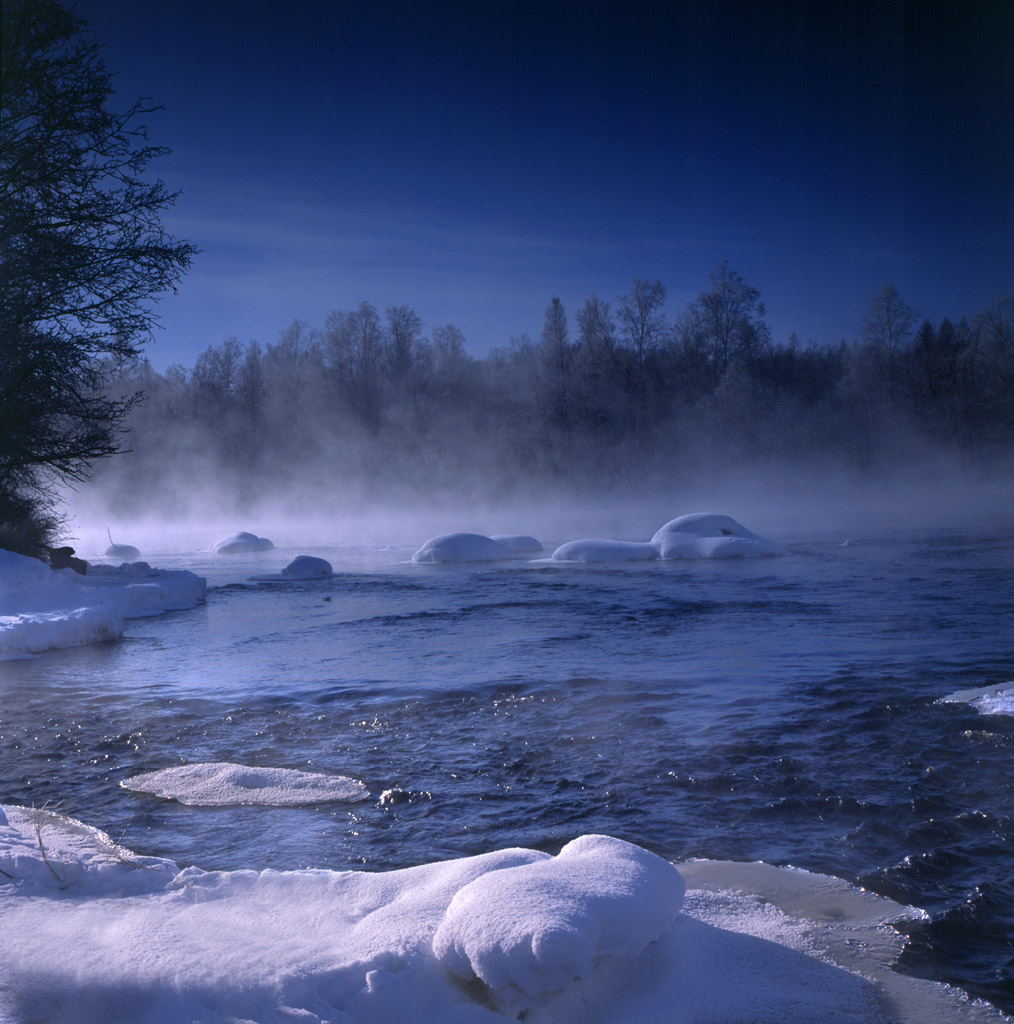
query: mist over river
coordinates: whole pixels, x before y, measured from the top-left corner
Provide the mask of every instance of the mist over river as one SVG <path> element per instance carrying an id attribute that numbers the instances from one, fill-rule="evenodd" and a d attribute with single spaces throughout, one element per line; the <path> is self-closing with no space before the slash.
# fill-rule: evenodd
<path id="1" fill-rule="evenodd" d="M 769 862 L 834 875 L 930 913 L 930 922 L 915 922 L 899 970 L 953 984 L 1014 1013 L 1014 717 L 943 697 L 1014 680 L 1014 532 L 978 529 L 777 537 L 789 550 L 784 558 L 577 565 L 522 560 L 486 565 L 413 565 L 411 544 L 388 550 L 305 546 L 247 555 L 142 552 L 154 566 L 191 569 L 209 579 L 207 603 L 191 610 L 127 622 L 124 639 L 0 663 L 0 803 L 49 806 L 104 830 L 133 850 L 211 869 L 398 868 L 518 845 L 554 852 L 576 835 L 602 833 L 632 841 L 674 861 L 698 858 Z M 121 788 L 130 776 L 187 763 L 219 761 L 349 775 L 367 785 L 369 800 L 298 807 L 194 807 Z M 276 571 L 299 553 L 328 558 L 336 574 L 327 579 L 254 582 L 249 577 Z M 549 553 L 560 538 L 540 536 Z"/>

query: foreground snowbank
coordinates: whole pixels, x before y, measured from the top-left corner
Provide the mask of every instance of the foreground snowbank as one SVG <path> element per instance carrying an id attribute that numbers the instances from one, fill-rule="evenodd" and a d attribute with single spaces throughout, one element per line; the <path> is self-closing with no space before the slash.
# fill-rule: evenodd
<path id="1" fill-rule="evenodd" d="M 288 1022 L 483 1024 L 521 1019 L 531 1024 L 640 1024 L 678 1021 L 682 1024 L 997 1021 L 997 1013 L 946 988 L 896 975 L 887 968 L 903 941 L 889 922 L 921 913 L 851 888 L 838 880 L 753 865 L 686 864 L 687 885 L 674 867 L 644 850 L 608 836 L 582 836 L 553 857 L 531 850 L 515 849 L 384 873 L 310 870 L 207 872 L 132 853 L 96 830 L 55 814 L 8 806 L 0 826 L 0 1020 L 45 1020 L 58 1024 Z M 758 878 L 766 895 L 751 895 Z"/>
<path id="2" fill-rule="evenodd" d="M 729 516 L 711 513 L 694 513 L 677 517 L 661 527 L 648 543 L 593 539 L 568 542 L 555 550 L 551 557 L 553 561 L 599 562 L 640 560 L 709 559 L 785 555 L 785 549 L 776 542 L 756 535 Z"/>
<path id="3" fill-rule="evenodd" d="M 74 646 L 116 638 L 123 632 L 123 619 L 142 617 L 195 606 L 205 600 L 206 580 L 188 571 L 153 569 L 143 562 L 114 566 L 91 566 L 86 577 L 68 570 L 53 571 L 39 560 L 0 550 L 0 657 L 25 655 L 48 649 Z"/>

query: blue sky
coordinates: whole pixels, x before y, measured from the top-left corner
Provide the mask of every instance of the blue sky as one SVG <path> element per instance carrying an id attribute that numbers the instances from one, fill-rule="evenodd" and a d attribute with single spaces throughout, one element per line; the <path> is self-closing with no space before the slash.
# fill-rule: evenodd
<path id="1" fill-rule="evenodd" d="M 229 335 L 272 343 L 295 316 L 319 326 L 328 312 L 368 300 L 380 307 L 408 302 L 430 327 L 453 321 L 477 356 L 523 332 L 538 336 L 549 298 L 559 294 L 571 318 L 591 291 L 614 301 L 635 275 L 661 279 L 669 290 L 668 314 L 681 312 L 722 258 L 761 291 L 775 339 L 831 342 L 855 336 L 872 292 L 889 280 L 930 320 L 972 314 L 1014 286 L 1014 4 L 917 2 L 497 2 L 181 0 L 80 0 L 76 7 L 102 41 L 122 102 L 147 94 L 166 108 L 150 118 L 152 140 L 173 150 L 152 168 L 183 195 L 164 222 L 202 250 L 179 290 L 159 305 L 164 327 L 148 352 L 156 366 L 185 362 Z"/>

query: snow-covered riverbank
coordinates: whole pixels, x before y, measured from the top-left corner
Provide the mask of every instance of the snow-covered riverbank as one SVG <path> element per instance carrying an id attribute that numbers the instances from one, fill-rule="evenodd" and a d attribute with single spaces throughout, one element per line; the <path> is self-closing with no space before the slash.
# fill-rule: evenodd
<path id="1" fill-rule="evenodd" d="M 195 606 L 205 600 L 206 580 L 188 571 L 154 569 L 142 561 L 115 566 L 90 566 L 88 575 L 80 575 L 69 569 L 54 571 L 39 560 L 0 550 L 0 658 L 24 656 L 48 649 L 76 646 L 120 637 L 124 619 L 143 617 Z"/>
<path id="2" fill-rule="evenodd" d="M 891 923 L 925 915 L 826 877 L 760 865 L 696 862 L 675 867 L 638 846 L 605 836 L 586 836 L 568 843 L 555 857 L 533 850 L 511 849 L 394 871 L 180 871 L 170 859 L 136 855 L 97 830 L 55 813 L 8 806 L 0 813 L 0 1020 L 118 1024 L 346 1022 L 581 1022 L 752 1022 L 996 1021 L 997 1012 L 943 986 L 901 977 L 888 968 L 904 942 Z"/>

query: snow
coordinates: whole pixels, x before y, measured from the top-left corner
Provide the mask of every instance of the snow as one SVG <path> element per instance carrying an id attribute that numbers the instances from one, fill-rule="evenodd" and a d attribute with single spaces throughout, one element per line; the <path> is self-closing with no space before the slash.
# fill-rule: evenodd
<path id="1" fill-rule="evenodd" d="M 528 864 L 488 872 L 456 892 L 432 941 L 435 958 L 465 982 L 477 977 L 484 983 L 498 1004 L 515 1016 L 538 997 L 588 977 L 600 958 L 638 953 L 672 924 L 682 904 L 685 885 L 677 870 L 661 858 L 621 840 L 604 836 L 584 836 L 566 845 L 555 858 L 548 856 Z"/>
<path id="2" fill-rule="evenodd" d="M 247 804 L 278 806 L 293 806 L 335 801 L 360 801 L 368 798 L 368 789 L 359 781 L 342 775 L 329 775 L 284 768 L 256 767 L 226 762 L 188 764 L 146 773 L 121 781 L 121 787 L 140 793 L 148 793 L 192 806 L 223 806 Z"/>
<path id="3" fill-rule="evenodd" d="M 511 549 L 487 536 L 469 533 L 452 533 L 434 538 L 428 541 L 413 554 L 412 561 L 418 563 L 477 562 L 511 559 L 512 555 Z"/>
<path id="4" fill-rule="evenodd" d="M 915 912 L 835 880 L 777 869 L 761 865 L 687 864 L 688 889 L 676 868 L 642 849 L 610 837 L 586 836 L 567 844 L 556 858 L 534 850 L 512 849 L 392 871 L 205 871 L 131 853 L 97 830 L 52 812 L 6 806 L 0 822 L 0 1020 L 45 1020 L 54 1024 L 223 1024 L 227 1022 L 379 1024 L 484 1024 L 523 1019 L 529 1024 L 717 1024 L 845 1024 L 897 1021 L 999 1021 L 998 1013 L 947 988 L 893 973 L 888 965 L 904 942 L 890 924 Z M 780 884 L 757 887 L 769 873 Z"/>
<path id="5" fill-rule="evenodd" d="M 104 551 L 105 556 L 118 559 L 122 562 L 132 562 L 137 560 L 140 556 L 140 551 L 134 546 L 127 544 L 119 544 L 111 543 Z"/>
<path id="6" fill-rule="evenodd" d="M 958 691 L 940 699 L 942 703 L 965 703 L 973 707 L 981 714 L 1014 717 L 1014 681 L 983 687 Z"/>
<path id="7" fill-rule="evenodd" d="M 290 562 L 280 573 L 259 575 L 250 578 L 255 581 L 264 582 L 288 581 L 298 579 L 319 579 L 331 577 L 334 573 L 331 564 L 323 558 L 312 556 L 300 555 Z"/>
<path id="8" fill-rule="evenodd" d="M 274 544 L 269 540 L 244 531 L 240 531 L 229 535 L 219 540 L 211 547 L 216 554 L 231 554 L 256 552 L 274 549 Z"/>
<path id="9" fill-rule="evenodd" d="M 48 649 L 74 646 L 118 638 L 123 630 L 123 620 L 159 614 L 166 611 L 192 607 L 205 599 L 206 581 L 190 572 L 153 569 L 143 561 L 118 566 L 90 566 L 88 575 L 82 576 L 68 569 L 55 572 L 39 560 L 0 550 L 0 657 L 23 656 Z"/>
<path id="10" fill-rule="evenodd" d="M 656 532 L 651 542 L 658 550 L 660 559 L 690 558 L 722 558 L 752 556 L 781 555 L 785 553 L 781 545 L 753 533 L 727 515 L 704 513 L 682 515 L 667 523 Z"/>
<path id="11" fill-rule="evenodd" d="M 651 544 L 645 543 L 603 539 L 585 539 L 568 542 L 557 548 L 550 557 L 554 561 L 597 562 L 657 560 L 659 556 L 657 549 Z"/>
<path id="12" fill-rule="evenodd" d="M 492 535 L 491 539 L 503 545 L 516 554 L 540 553 L 544 550 L 543 545 L 535 538 L 527 535 L 511 534 Z"/>
<path id="13" fill-rule="evenodd" d="M 597 539 L 571 541 L 557 548 L 551 556 L 551 561 L 598 562 L 689 558 L 698 559 L 712 559 L 757 556 L 783 555 L 786 551 L 778 543 L 756 535 L 727 515 L 711 513 L 694 513 L 675 518 L 661 527 L 648 543 Z"/>

